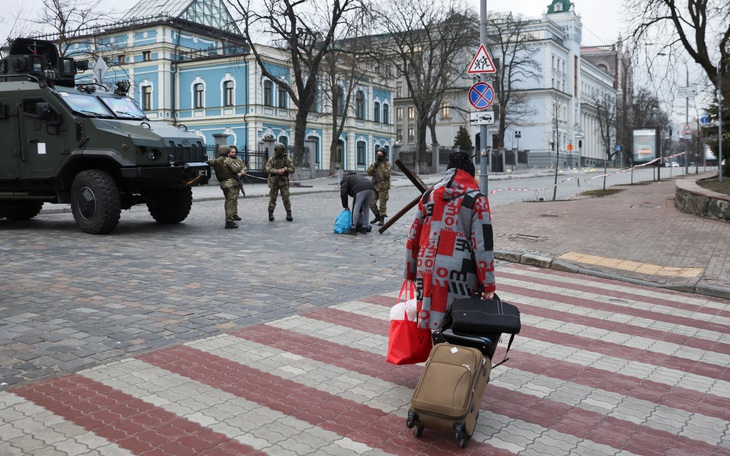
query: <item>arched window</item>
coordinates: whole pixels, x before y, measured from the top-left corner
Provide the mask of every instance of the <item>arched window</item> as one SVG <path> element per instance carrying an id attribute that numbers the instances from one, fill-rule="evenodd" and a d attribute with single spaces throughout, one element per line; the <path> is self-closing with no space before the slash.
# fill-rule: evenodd
<path id="1" fill-rule="evenodd" d="M 366 143 L 362 141 L 358 141 L 357 144 L 357 156 L 356 160 L 358 166 L 364 166 L 366 163 Z"/>
<path id="2" fill-rule="evenodd" d="M 286 108 L 287 106 L 287 92 L 285 88 L 282 84 L 278 84 L 278 107 L 281 108 Z"/>
<path id="3" fill-rule="evenodd" d="M 345 110 L 344 107 L 344 102 L 343 89 L 339 86 L 335 86 L 334 91 L 334 106 L 333 108 L 335 115 L 339 117 L 343 116 Z"/>
<path id="4" fill-rule="evenodd" d="M 229 107 L 234 105 L 234 82 L 231 80 L 227 80 L 223 82 L 223 105 Z"/>
<path id="5" fill-rule="evenodd" d="M 373 106 L 373 121 L 376 123 L 380 123 L 380 103 L 376 101 Z"/>
<path id="6" fill-rule="evenodd" d="M 365 118 L 365 99 L 363 91 L 357 91 L 356 95 L 355 108 L 355 115 L 356 119 L 360 119 L 361 120 Z"/>
<path id="7" fill-rule="evenodd" d="M 266 106 L 273 106 L 273 85 L 272 81 L 268 80 L 265 80 L 263 84 L 264 91 L 264 95 L 263 104 Z"/>
<path id="8" fill-rule="evenodd" d="M 205 96 L 205 88 L 203 83 L 197 83 L 193 85 L 194 99 L 194 109 L 203 109 L 205 106 L 204 102 Z"/>

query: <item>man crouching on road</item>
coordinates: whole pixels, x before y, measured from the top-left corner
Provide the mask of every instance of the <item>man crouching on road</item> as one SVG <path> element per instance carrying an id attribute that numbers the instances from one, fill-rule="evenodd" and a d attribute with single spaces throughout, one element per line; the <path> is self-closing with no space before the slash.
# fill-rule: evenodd
<path id="1" fill-rule="evenodd" d="M 218 148 L 219 157 L 208 161 L 207 163 L 214 168 L 217 179 L 225 197 L 225 219 L 226 217 L 225 229 L 239 228 L 235 221 L 240 219 L 237 209 L 239 189 L 237 178 L 241 179 L 246 172 L 246 168 L 242 160 L 238 159 L 236 155 L 237 150 L 232 150 L 229 146 L 223 145 Z"/>

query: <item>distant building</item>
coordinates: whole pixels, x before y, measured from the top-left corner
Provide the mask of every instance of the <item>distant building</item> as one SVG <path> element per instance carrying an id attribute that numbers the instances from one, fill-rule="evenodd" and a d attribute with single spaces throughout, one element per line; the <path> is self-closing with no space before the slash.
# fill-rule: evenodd
<path id="1" fill-rule="evenodd" d="M 528 151 L 529 166 L 548 167 L 555 165 L 557 147 L 560 153 L 559 166 L 563 168 L 602 165 L 607 159 L 606 148 L 610 147 L 613 152 L 618 144 L 616 130 L 627 129 L 625 119 L 614 116 L 610 144 L 604 146 L 598 127 L 596 101 L 605 95 L 614 105 L 630 103 L 632 87 L 630 62 L 623 52 L 620 42 L 613 46 L 588 47 L 582 45 L 582 22 L 574 10 L 574 4 L 567 0 L 553 0 L 541 18 L 525 20 L 524 36 L 529 36 L 530 51 L 542 67 L 538 80 L 527 79 L 515 87 L 534 113 L 510 123 L 504 137 L 504 150 L 497 153 L 493 160 L 506 162 L 513 150 Z M 437 145 L 450 147 L 460 126 L 470 127 L 474 144 L 478 149 L 491 148 L 495 142 L 492 137 L 497 126 L 488 126 L 490 137 L 484 145 L 481 141 L 478 126 L 470 126 L 470 113 L 475 111 L 468 101 L 468 90 L 476 80 L 467 75 L 469 62 L 465 61 L 463 78 L 447 96 L 437 117 Z M 406 94 L 403 82 L 396 79 L 395 100 L 396 138 L 404 149 L 415 146 L 415 113 Z M 498 65 L 504 58 L 497 53 L 497 46 L 490 46 L 492 60 Z M 623 157 L 619 154 L 610 164 L 621 165 Z M 500 14 L 491 14 L 489 21 L 501 20 Z M 492 108 L 496 112 L 501 108 L 495 104 Z M 499 163 L 493 164 L 493 169 L 500 169 Z"/>

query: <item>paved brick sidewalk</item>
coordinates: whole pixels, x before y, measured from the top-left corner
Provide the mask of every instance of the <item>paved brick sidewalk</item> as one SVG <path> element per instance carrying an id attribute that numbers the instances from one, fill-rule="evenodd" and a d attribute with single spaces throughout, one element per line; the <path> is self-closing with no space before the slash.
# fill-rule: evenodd
<path id="1" fill-rule="evenodd" d="M 579 199 L 567 201 L 523 202 L 493 208 L 495 231 L 495 248 L 501 251 L 503 258 L 528 253 L 537 262 L 542 262 L 550 266 L 579 270 L 576 266 L 583 268 L 583 272 L 597 272 L 612 277 L 656 284 L 682 290 L 730 298 L 730 223 L 687 214 L 674 207 L 675 179 L 619 187 L 621 192 L 608 197 Z M 587 262 L 580 262 L 581 256 Z"/>
<path id="2" fill-rule="evenodd" d="M 518 305 L 523 313 L 523 330 L 513 343 L 509 362 L 493 370 L 474 437 L 465 450 L 460 450 L 451 434 L 426 430 L 420 439 L 404 426 L 409 400 L 422 367 L 389 365 L 384 361 L 387 344 L 388 310 L 396 295 L 392 293 L 351 300 L 138 355 L 68 375 L 16 387 L 0 393 L 0 455 L 226 455 L 259 454 L 282 455 L 412 455 L 477 454 L 644 455 L 667 454 L 690 455 L 730 455 L 730 312 L 727 301 L 514 264 L 498 266 L 502 297 Z M 503 357 L 505 345 L 500 344 L 495 359 Z"/>

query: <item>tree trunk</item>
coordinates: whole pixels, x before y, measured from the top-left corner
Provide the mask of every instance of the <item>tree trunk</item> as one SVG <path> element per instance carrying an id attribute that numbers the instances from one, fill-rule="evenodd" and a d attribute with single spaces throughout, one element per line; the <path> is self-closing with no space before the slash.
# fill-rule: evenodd
<path id="1" fill-rule="evenodd" d="M 308 111 L 299 109 L 297 112 L 296 118 L 293 151 L 293 164 L 295 168 L 299 168 L 302 166 L 304 155 L 304 144 L 306 131 Z"/>

